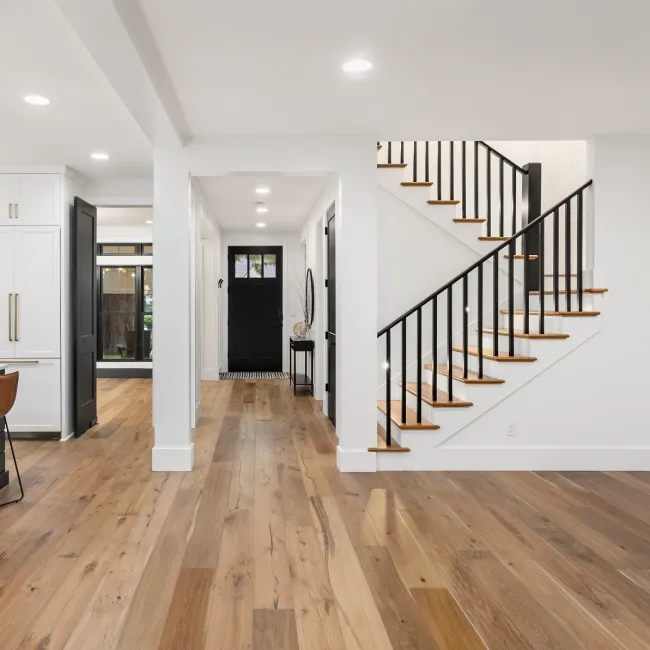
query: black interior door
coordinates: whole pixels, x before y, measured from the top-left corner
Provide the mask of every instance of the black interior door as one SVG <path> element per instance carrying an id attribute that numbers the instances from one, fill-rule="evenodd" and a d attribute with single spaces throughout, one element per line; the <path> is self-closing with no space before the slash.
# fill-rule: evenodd
<path id="1" fill-rule="evenodd" d="M 282 288 L 282 247 L 237 246 L 228 248 L 229 283 L 228 288 L 228 366 L 230 372 L 257 371 L 282 371 L 282 337 L 283 315 Z"/>
<path id="2" fill-rule="evenodd" d="M 97 422 L 96 377 L 97 331 L 96 286 L 96 225 L 97 213 L 96 208 L 75 196 L 72 223 L 72 283 L 73 365 L 74 435 L 80 436 Z"/>
<path id="3" fill-rule="evenodd" d="M 336 275 L 335 254 L 336 242 L 335 219 L 335 206 L 333 203 L 328 210 L 327 215 L 327 293 L 328 315 L 327 337 L 328 393 L 328 416 L 332 423 L 336 424 Z"/>

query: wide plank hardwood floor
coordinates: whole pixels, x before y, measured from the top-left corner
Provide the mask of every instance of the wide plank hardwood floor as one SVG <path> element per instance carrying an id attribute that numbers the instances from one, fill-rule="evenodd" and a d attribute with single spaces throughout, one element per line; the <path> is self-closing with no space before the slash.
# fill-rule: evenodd
<path id="1" fill-rule="evenodd" d="M 28 496 L 23 503 L 0 509 L 0 649 L 5 650 L 197 650 L 357 650 L 418 649 L 427 650 L 551 650 L 614 649 L 647 650 L 650 646 L 650 473 L 406 473 L 340 474 L 335 468 L 335 432 L 310 397 L 293 397 L 285 380 L 227 381 L 203 384 L 203 416 L 195 435 L 195 468 L 190 474 L 151 473 L 151 381 L 137 379 L 100 381 L 100 424 L 83 438 L 69 442 L 21 442 L 16 446 Z"/>

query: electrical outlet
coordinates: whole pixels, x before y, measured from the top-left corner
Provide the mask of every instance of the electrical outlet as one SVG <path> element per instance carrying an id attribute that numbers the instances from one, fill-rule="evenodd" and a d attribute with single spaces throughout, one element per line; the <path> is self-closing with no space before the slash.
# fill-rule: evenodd
<path id="1" fill-rule="evenodd" d="M 516 423 L 512 422 L 508 424 L 507 436 L 516 436 Z"/>

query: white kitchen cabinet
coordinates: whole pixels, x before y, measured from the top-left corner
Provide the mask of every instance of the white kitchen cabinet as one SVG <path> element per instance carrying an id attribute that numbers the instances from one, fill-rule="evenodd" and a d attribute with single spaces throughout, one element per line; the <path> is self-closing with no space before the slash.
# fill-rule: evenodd
<path id="1" fill-rule="evenodd" d="M 60 306 L 61 302 L 60 263 L 60 230 L 57 226 L 43 227 L 14 227 L 14 334 L 15 358 L 60 358 Z"/>
<path id="2" fill-rule="evenodd" d="M 6 226 L 0 226 L 0 359 L 14 358 L 13 325 L 12 321 L 13 311 L 14 276 L 14 228 Z"/>
<path id="3" fill-rule="evenodd" d="M 0 174 L 0 225 L 60 225 L 61 205 L 61 183 L 60 176 L 56 174 Z"/>
<path id="4" fill-rule="evenodd" d="M 11 432 L 16 434 L 25 433 L 57 433 L 61 431 L 61 382 L 60 359 L 42 359 L 38 360 L 23 360 L 9 361 L 5 370 L 6 374 L 19 371 L 19 383 L 15 404 L 7 418 Z"/>

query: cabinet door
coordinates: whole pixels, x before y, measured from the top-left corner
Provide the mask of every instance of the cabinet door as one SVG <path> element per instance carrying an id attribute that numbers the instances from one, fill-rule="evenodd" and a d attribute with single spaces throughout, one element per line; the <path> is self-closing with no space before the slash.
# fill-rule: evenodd
<path id="1" fill-rule="evenodd" d="M 14 224 L 15 220 L 13 219 L 15 207 L 18 201 L 18 176 L 11 174 L 0 174 L 0 225 Z"/>
<path id="2" fill-rule="evenodd" d="M 14 280 L 14 227 L 0 227 L 0 359 L 14 359 L 13 326 L 12 318 L 13 308 Z"/>
<path id="3" fill-rule="evenodd" d="M 61 388 L 60 359 L 45 359 L 24 363 L 16 362 L 8 365 L 4 372 L 8 374 L 16 371 L 20 373 L 17 395 L 14 406 L 7 417 L 11 433 L 57 433 L 61 431 Z"/>
<path id="4" fill-rule="evenodd" d="M 61 176 L 56 174 L 17 174 L 18 184 L 18 207 L 16 211 L 16 218 L 11 221 L 17 225 L 51 225 L 60 224 L 60 214 L 61 210 L 60 193 Z"/>
<path id="5" fill-rule="evenodd" d="M 15 227 L 14 242 L 14 278 L 15 300 L 14 319 L 15 359 L 28 359 L 56 358 L 60 356 L 60 322 L 61 318 L 60 275 L 60 229 L 56 227 L 34 227 Z"/>

